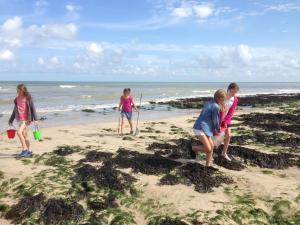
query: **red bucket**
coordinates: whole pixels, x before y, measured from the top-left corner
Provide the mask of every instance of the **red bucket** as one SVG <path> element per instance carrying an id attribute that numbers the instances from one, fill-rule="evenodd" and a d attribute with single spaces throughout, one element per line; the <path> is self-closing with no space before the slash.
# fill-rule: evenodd
<path id="1" fill-rule="evenodd" d="M 7 135 L 9 139 L 13 139 L 15 137 L 16 131 L 15 129 L 9 129 L 5 132 L 7 132 Z"/>

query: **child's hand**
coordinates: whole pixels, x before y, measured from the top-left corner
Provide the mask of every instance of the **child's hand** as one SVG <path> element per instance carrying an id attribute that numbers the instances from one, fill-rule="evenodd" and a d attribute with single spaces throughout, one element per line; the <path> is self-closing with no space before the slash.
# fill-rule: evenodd
<path id="1" fill-rule="evenodd" d="M 227 123 L 226 125 L 225 121 L 222 121 L 221 126 L 223 128 L 227 128 Z"/>
<path id="2" fill-rule="evenodd" d="M 214 131 L 215 136 L 220 136 L 221 134 L 222 133 L 216 130 L 215 133 Z"/>

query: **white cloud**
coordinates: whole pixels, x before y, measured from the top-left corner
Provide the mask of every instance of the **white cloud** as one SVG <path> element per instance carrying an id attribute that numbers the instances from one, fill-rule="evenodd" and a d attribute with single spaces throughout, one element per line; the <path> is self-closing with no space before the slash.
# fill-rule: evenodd
<path id="1" fill-rule="evenodd" d="M 79 28 L 75 23 L 59 24 L 46 24 L 38 26 L 39 25 L 32 25 L 28 27 L 23 27 L 23 22 L 21 17 L 16 16 L 6 19 L 0 26 L 0 50 L 5 49 L 1 51 L 1 60 L 12 60 L 16 58 L 15 49 L 23 47 L 23 46 L 28 47 L 40 47 L 44 48 L 50 47 L 49 43 L 58 42 L 64 40 L 68 41 L 74 38 L 77 33 Z"/>
<path id="2" fill-rule="evenodd" d="M 20 47 L 22 46 L 21 41 L 19 38 L 10 37 L 6 36 L 0 36 L 0 46 L 9 47 L 13 48 Z"/>
<path id="3" fill-rule="evenodd" d="M 214 9 L 213 5 L 209 4 L 195 4 L 195 2 L 186 2 L 183 6 L 174 8 L 173 9 L 171 13 L 172 15 L 173 16 L 181 18 L 189 17 L 194 16 L 198 17 L 202 19 L 206 18 L 212 15 L 213 15 Z"/>
<path id="4" fill-rule="evenodd" d="M 76 63 L 73 63 L 73 67 L 76 69 L 80 69 L 78 70 L 82 69 L 82 65 L 78 62 L 74 62 Z"/>
<path id="5" fill-rule="evenodd" d="M 79 11 L 81 7 L 78 5 L 76 5 L 72 3 L 69 3 L 65 5 L 65 9 L 66 9 L 68 13 L 67 15 L 70 20 L 78 20 L 80 16 L 79 15 L 78 11 Z"/>
<path id="6" fill-rule="evenodd" d="M 295 3 L 282 3 L 270 5 L 264 5 L 267 11 L 275 11 L 288 12 L 292 11 L 296 10 L 294 11 L 299 11 L 300 9 L 300 3 L 299 3 L 293 2 Z"/>
<path id="7" fill-rule="evenodd" d="M 178 7 L 180 8 L 175 8 L 172 12 L 172 14 L 173 16 L 182 18 L 189 17 L 192 15 L 192 9 L 189 7 Z"/>
<path id="8" fill-rule="evenodd" d="M 44 0 L 38 0 L 36 1 L 35 2 L 34 15 L 37 16 L 42 16 L 46 11 L 48 5 L 48 1 Z"/>
<path id="9" fill-rule="evenodd" d="M 49 69 L 54 69 L 62 67 L 62 64 L 60 60 L 55 56 L 49 58 L 39 57 L 37 59 L 37 64 L 40 66 L 42 66 Z"/>
<path id="10" fill-rule="evenodd" d="M 198 5 L 194 5 L 193 8 L 193 9 L 197 17 L 202 18 L 206 18 L 212 15 L 214 11 L 214 7 L 212 5 L 206 4 L 202 4 Z"/>
<path id="11" fill-rule="evenodd" d="M 20 47 L 21 45 L 21 40 L 20 40 L 22 33 L 22 19 L 19 17 L 14 17 L 6 20 L 0 27 L 0 47 L 9 47 L 9 48 L 13 47 Z"/>
<path id="12" fill-rule="evenodd" d="M 67 39 L 71 39 L 75 37 L 79 29 L 77 25 L 73 23 L 68 23 L 70 24 L 45 24 L 40 26 L 36 25 L 31 25 L 27 30 L 30 36 L 31 35 L 37 39 L 50 38 Z"/>
<path id="13" fill-rule="evenodd" d="M 52 59 L 51 57 L 49 61 L 50 65 L 55 66 L 57 66 L 61 64 L 58 58 L 56 57 L 52 57 Z"/>
<path id="14" fill-rule="evenodd" d="M 245 45 L 242 44 L 238 46 L 237 49 L 238 54 L 240 58 L 243 62 L 248 63 L 251 61 L 252 57 L 252 55 L 250 51 L 250 48 L 246 45 Z"/>
<path id="15" fill-rule="evenodd" d="M 72 13 L 73 12 L 78 11 L 80 8 L 80 6 L 72 4 L 73 3 L 68 3 L 65 7 L 67 11 Z"/>
<path id="16" fill-rule="evenodd" d="M 38 57 L 37 62 L 39 65 L 44 65 L 45 63 L 45 62 L 44 58 L 40 57 Z"/>
<path id="17" fill-rule="evenodd" d="M 15 54 L 14 56 L 13 52 L 8 49 L 4 49 L 6 50 L 0 50 L 0 60 L 3 61 L 13 61 L 15 58 Z"/>
<path id="18" fill-rule="evenodd" d="M 91 43 L 87 48 L 87 49 L 89 53 L 98 55 L 102 54 L 104 50 L 101 44 L 93 43 Z"/>
<path id="19" fill-rule="evenodd" d="M 9 33 L 14 33 L 19 32 L 22 26 L 22 19 L 20 17 L 16 16 L 15 17 L 8 19 L 7 19 L 1 27 L 1 29 L 4 31 L 2 32 Z"/>
<path id="20" fill-rule="evenodd" d="M 42 7 L 48 5 L 48 2 L 45 0 L 39 0 L 35 2 L 35 6 L 38 7 Z"/>

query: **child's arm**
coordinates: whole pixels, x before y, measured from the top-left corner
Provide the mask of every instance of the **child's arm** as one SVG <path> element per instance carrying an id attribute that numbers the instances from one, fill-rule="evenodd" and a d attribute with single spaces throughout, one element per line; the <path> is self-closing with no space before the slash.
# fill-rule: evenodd
<path id="1" fill-rule="evenodd" d="M 233 103 L 233 104 L 229 110 L 226 116 L 222 122 L 222 126 L 224 123 L 224 127 L 228 127 L 226 126 L 229 125 L 237 107 L 238 102 L 238 98 L 236 96 Z"/>
<path id="2" fill-rule="evenodd" d="M 220 133 L 220 110 L 218 106 L 214 106 L 212 112 L 212 119 L 214 127 L 214 131 L 218 133 L 216 134 Z"/>
<path id="3" fill-rule="evenodd" d="M 12 113 L 9 120 L 8 124 L 11 125 L 12 125 L 15 118 L 16 111 L 17 109 L 16 105 L 15 105 Z"/>
<path id="4" fill-rule="evenodd" d="M 31 98 L 30 103 L 31 110 L 32 116 L 32 120 L 36 122 L 38 119 L 35 106 L 33 101 Z"/>
<path id="5" fill-rule="evenodd" d="M 132 100 L 132 105 L 136 111 L 137 113 L 139 110 L 136 105 L 133 99 Z"/>
<path id="6" fill-rule="evenodd" d="M 122 105 L 122 101 L 120 97 L 119 107 L 118 105 L 118 109 L 120 112 Z"/>

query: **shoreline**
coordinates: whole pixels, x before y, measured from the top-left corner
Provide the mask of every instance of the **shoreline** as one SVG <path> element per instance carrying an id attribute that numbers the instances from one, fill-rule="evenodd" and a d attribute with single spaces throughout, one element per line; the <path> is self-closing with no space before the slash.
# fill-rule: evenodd
<path id="1" fill-rule="evenodd" d="M 75 121 L 80 124 L 100 123 L 108 121 L 113 122 L 118 120 L 119 113 L 114 107 L 105 109 L 99 111 L 87 108 L 79 111 L 60 113 L 38 113 L 41 119 L 40 124 L 48 127 L 64 125 L 71 125 Z M 211 99 L 213 97 L 197 97 L 193 98 L 178 98 L 177 100 L 163 101 L 165 102 L 155 101 L 157 102 L 150 101 L 145 105 L 142 106 L 141 115 L 141 120 L 148 119 L 161 119 L 166 118 L 170 115 L 173 117 L 178 115 L 194 113 L 196 111 L 200 111 L 203 103 Z M 281 104 L 281 102 L 285 102 L 294 101 L 300 98 L 300 93 L 287 93 L 283 94 L 260 94 L 244 96 L 240 96 L 238 107 L 243 109 L 267 106 L 275 106 Z M 9 115 L 2 115 L 0 118 L 0 122 L 6 125 Z M 136 113 L 134 112 L 133 122 L 136 119 Z"/>

